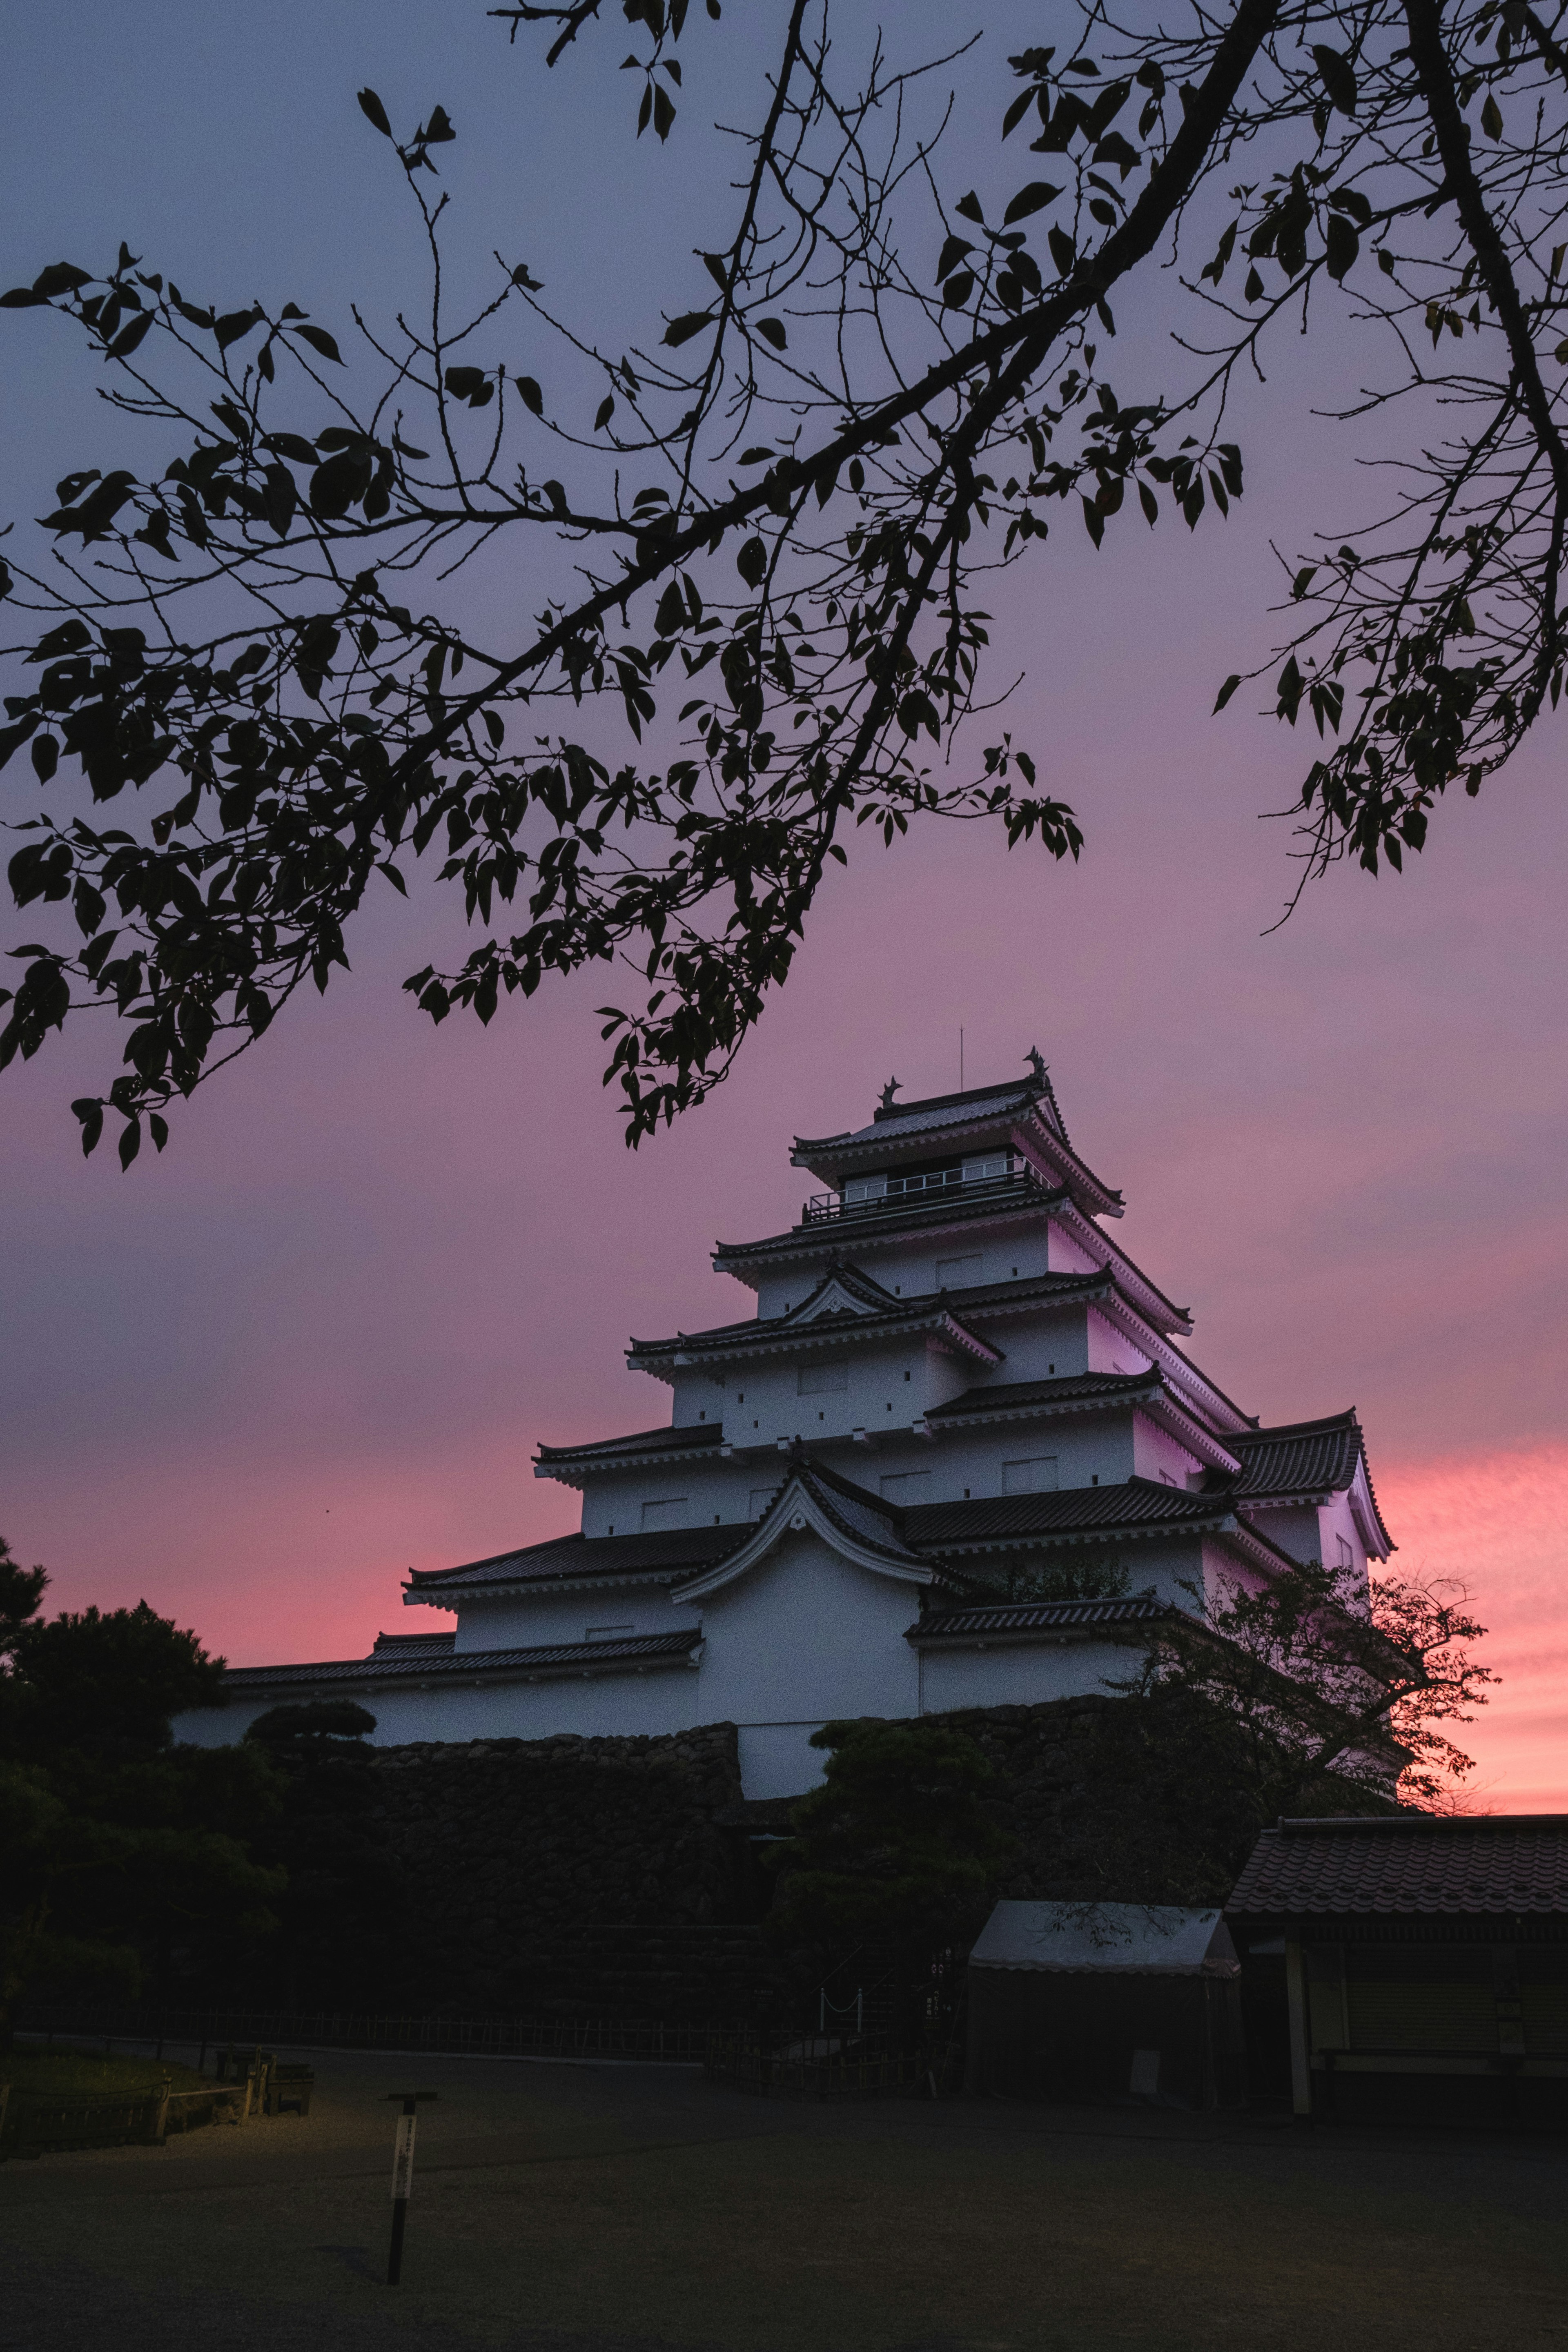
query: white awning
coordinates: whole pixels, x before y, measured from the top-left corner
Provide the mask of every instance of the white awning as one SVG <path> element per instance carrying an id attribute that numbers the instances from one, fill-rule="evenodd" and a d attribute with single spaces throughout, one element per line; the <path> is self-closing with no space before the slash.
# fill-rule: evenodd
<path id="1" fill-rule="evenodd" d="M 1000 1900 L 969 1957 L 971 1966 L 1057 1973 L 1169 1975 L 1232 1974 L 1238 1969 L 1235 1948 L 1219 1910 L 1159 1906 Z"/>

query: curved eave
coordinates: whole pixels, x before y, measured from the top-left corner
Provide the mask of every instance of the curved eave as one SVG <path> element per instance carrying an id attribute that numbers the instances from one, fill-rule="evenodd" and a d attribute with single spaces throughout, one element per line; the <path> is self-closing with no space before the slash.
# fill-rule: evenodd
<path id="1" fill-rule="evenodd" d="M 717 1364 L 741 1363 L 841 1347 L 847 1343 L 891 1342 L 921 1337 L 944 1350 L 992 1367 L 1005 1360 L 1003 1351 L 944 1311 L 887 1318 L 873 1314 L 823 1317 L 805 1321 L 771 1321 L 745 1327 L 748 1338 L 728 1337 L 715 1345 L 689 1339 L 679 1342 L 657 1344 L 633 1342 L 626 1358 L 629 1367 L 668 1380 L 677 1371 Z"/>
<path id="2" fill-rule="evenodd" d="M 694 1575 L 671 1594 L 672 1601 L 680 1604 L 696 1601 L 746 1575 L 789 1535 L 811 1531 L 843 1558 L 878 1576 L 917 1587 L 929 1587 L 939 1580 L 931 1565 L 912 1553 L 879 1541 L 848 1524 L 820 1490 L 820 1481 L 808 1487 L 797 1474 L 792 1473 L 745 1542 L 725 1559 Z"/>
<path id="3" fill-rule="evenodd" d="M 699 1445 L 671 1446 L 666 1449 L 596 1453 L 588 1448 L 580 1453 L 554 1452 L 542 1446 L 534 1458 L 533 1474 L 536 1478 L 549 1478 L 580 1490 L 585 1486 L 589 1475 L 686 1465 L 726 1458 L 729 1450 L 718 1436 Z"/>
<path id="4" fill-rule="evenodd" d="M 546 1597 L 566 1592 L 605 1591 L 632 1586 L 673 1586 L 690 1571 L 687 1565 L 652 1570 L 548 1571 L 513 1579 L 468 1584 L 452 1583 L 434 1588 L 406 1582 L 403 1590 L 404 1606 L 432 1607 L 453 1614 L 492 1601 Z"/>
<path id="5" fill-rule="evenodd" d="M 868 1254 L 875 1248 L 901 1245 L 912 1236 L 923 1239 L 973 1231 L 974 1225 L 990 1222 L 1009 1226 L 1047 1219 L 1072 1202 L 1066 1189 L 1022 1191 L 1011 1196 L 966 1200 L 956 1187 L 951 1193 L 926 1206 L 891 1210 L 880 1207 L 792 1228 L 788 1232 L 745 1244 L 717 1243 L 710 1260 L 716 1271 L 747 1282 L 747 1267 L 763 1274 L 788 1265 L 829 1258 L 851 1249 Z"/>
<path id="6" fill-rule="evenodd" d="M 1242 1559 L 1271 1574 L 1282 1570 L 1294 1570 L 1299 1564 L 1265 1537 L 1228 1511 L 1197 1518 L 1166 1518 L 1094 1525 L 1082 1528 L 1006 1532 L 984 1537 L 948 1538 L 929 1546 L 931 1556 L 943 1559 L 992 1553 L 1028 1551 L 1036 1553 L 1141 1541 L 1216 1541 L 1226 1544 Z"/>
<path id="7" fill-rule="evenodd" d="M 506 1651 L 446 1654 L 437 1659 L 414 1660 L 394 1659 L 306 1663 L 281 1666 L 228 1670 L 223 1683 L 224 1699 L 330 1686 L 333 1691 L 386 1692 L 389 1688 L 424 1690 L 550 1679 L 582 1679 L 693 1666 L 703 1646 L 700 1628 L 674 1628 L 671 1633 L 620 1643 L 534 1645 Z"/>

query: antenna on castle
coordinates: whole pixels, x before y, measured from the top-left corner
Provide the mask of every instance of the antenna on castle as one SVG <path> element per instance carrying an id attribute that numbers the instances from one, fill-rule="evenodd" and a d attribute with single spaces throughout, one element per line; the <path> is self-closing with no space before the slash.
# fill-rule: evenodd
<path id="1" fill-rule="evenodd" d="M 960 1087 L 959 1091 L 963 1093 L 964 1087 L 964 1030 L 961 1024 L 960 1033 Z"/>

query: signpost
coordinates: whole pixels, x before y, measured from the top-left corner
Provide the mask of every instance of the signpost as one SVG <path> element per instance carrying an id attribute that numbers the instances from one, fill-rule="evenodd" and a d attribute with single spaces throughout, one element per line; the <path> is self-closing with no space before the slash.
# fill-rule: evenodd
<path id="1" fill-rule="evenodd" d="M 388 2285 L 399 2284 L 408 2199 L 411 2194 L 417 2103 L 434 2101 L 436 2093 L 416 2091 L 386 2095 L 390 2102 L 400 2103 L 402 2111 L 397 2120 L 391 2189 L 393 2214 L 387 2279 Z"/>

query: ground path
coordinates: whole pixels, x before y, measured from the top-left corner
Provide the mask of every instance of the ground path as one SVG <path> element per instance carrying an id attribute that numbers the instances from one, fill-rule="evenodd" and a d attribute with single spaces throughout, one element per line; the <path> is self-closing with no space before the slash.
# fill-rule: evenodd
<path id="1" fill-rule="evenodd" d="M 803 2105 L 757 2100 L 676 2068 L 599 2068 L 321 2052 L 313 2112 L 175 2137 L 165 2148 L 81 2153 L 0 2168 L 0 2333 L 8 2352 L 164 2352 L 170 2345 L 212 2341 L 229 2352 L 1465 2352 L 1568 2343 L 1568 2149 L 1561 2141 L 1295 2129 L 1283 2120 L 1195 2118 L 1143 2110 L 1068 2110 L 984 2102 Z M 403 2286 L 384 2287 L 394 2089 L 435 2089 L 438 2103 L 422 2109 Z"/>

